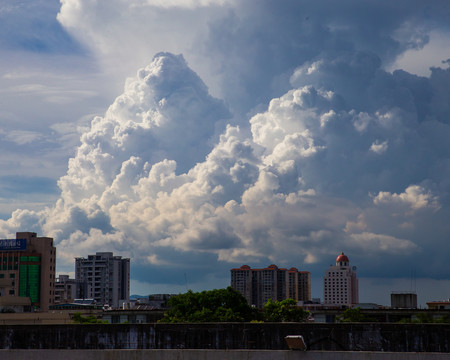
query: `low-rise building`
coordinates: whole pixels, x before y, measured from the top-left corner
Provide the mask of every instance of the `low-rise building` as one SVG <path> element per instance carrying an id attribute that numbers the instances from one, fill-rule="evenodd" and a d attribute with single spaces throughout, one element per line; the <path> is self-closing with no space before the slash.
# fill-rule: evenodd
<path id="1" fill-rule="evenodd" d="M 450 299 L 447 299 L 447 300 L 427 302 L 428 309 L 433 310 L 450 310 Z"/>
<path id="2" fill-rule="evenodd" d="M 82 299 L 87 298 L 87 294 L 89 293 L 89 285 L 86 281 L 78 279 L 70 279 L 68 275 L 61 275 L 56 279 L 55 288 L 55 304 L 65 304 L 74 302 L 75 299 Z"/>
<path id="3" fill-rule="evenodd" d="M 159 309 L 150 308 L 145 306 L 140 306 L 139 308 L 131 309 L 121 309 L 104 311 L 102 315 L 102 320 L 106 321 L 112 324 L 129 323 L 136 324 L 151 323 L 155 323 L 162 319 L 164 315 L 164 311 Z"/>

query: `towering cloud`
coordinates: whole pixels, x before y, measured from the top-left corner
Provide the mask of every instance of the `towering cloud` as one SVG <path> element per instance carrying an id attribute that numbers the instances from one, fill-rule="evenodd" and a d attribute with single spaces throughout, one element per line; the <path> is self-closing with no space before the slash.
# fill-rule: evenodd
<path id="1" fill-rule="evenodd" d="M 91 251 L 108 243 L 117 249 L 130 252 L 136 260 L 158 264 L 175 264 L 177 260 L 167 255 L 166 249 L 214 254 L 219 260 L 231 262 L 242 261 L 248 258 L 291 261 L 314 264 L 325 255 L 350 247 L 355 252 L 372 252 L 374 257 L 390 255 L 406 259 L 408 255 L 420 251 L 427 244 L 415 235 L 419 218 L 440 210 L 442 200 L 438 195 L 438 179 L 426 172 L 442 160 L 437 156 L 420 160 L 420 154 L 437 152 L 432 136 L 434 127 L 446 126 L 433 115 L 433 96 L 416 98 L 417 82 L 433 88 L 432 79 L 412 77 L 402 73 L 389 74 L 375 67 L 365 81 L 365 91 L 358 94 L 360 101 L 353 102 L 361 81 L 355 73 L 342 88 L 336 80 L 341 71 L 331 71 L 328 62 L 303 66 L 294 71 L 291 82 L 299 87 L 272 101 L 266 110 L 250 118 L 251 137 L 247 137 L 236 127 L 228 126 L 214 146 L 213 141 L 217 125 L 229 115 L 223 104 L 210 96 L 198 76 L 188 68 L 182 56 L 162 52 L 145 68 L 138 71 L 137 77 L 128 81 L 123 94 L 116 99 L 104 116 L 93 119 L 90 130 L 83 135 L 76 156 L 70 160 L 67 174 L 60 179 L 61 197 L 54 208 L 37 215 L 19 212 L 8 222 L 40 219 L 44 232 L 57 238 L 62 253 L 69 257 L 82 251 Z M 352 71 L 366 55 L 355 54 Z M 420 106 L 429 110 L 421 116 L 414 110 Z M 334 92 L 326 87 L 329 76 Z M 417 155 L 411 159 L 405 152 Z"/>

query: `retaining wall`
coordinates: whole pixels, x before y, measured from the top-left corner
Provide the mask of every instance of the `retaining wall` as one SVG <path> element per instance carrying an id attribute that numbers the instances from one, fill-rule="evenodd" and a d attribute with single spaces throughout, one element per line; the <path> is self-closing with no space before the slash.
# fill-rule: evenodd
<path id="1" fill-rule="evenodd" d="M 65 325 L 22 325 L 0 326 L 0 349 L 241 349 L 288 350 L 284 338 L 288 335 L 303 335 L 309 350 L 344 351 L 418 352 L 450 352 L 450 324 L 410 324 L 366 323 L 337 324 L 267 323 L 225 323 L 185 324 L 103 324 L 81 325 L 77 324 Z"/>

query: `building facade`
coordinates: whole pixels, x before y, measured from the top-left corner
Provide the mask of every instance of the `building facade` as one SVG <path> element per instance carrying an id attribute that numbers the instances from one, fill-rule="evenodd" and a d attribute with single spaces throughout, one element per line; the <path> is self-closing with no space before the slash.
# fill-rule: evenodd
<path id="1" fill-rule="evenodd" d="M 248 265 L 244 265 L 239 268 L 231 269 L 231 287 L 238 291 L 245 297 L 249 304 L 261 308 L 270 299 L 275 301 L 279 301 L 290 298 L 299 301 L 310 301 L 311 297 L 311 286 L 310 273 L 306 271 L 299 271 L 295 268 L 285 269 L 287 268 L 280 268 L 272 264 L 266 268 L 258 269 L 251 269 Z"/>
<path id="2" fill-rule="evenodd" d="M 38 309 L 46 312 L 50 306 L 54 305 L 55 291 L 55 277 L 56 249 L 53 245 L 53 239 L 48 237 L 37 237 L 37 234 L 32 232 L 16 232 L 16 239 L 0 239 L 0 297 L 9 297 L 8 303 L 15 303 L 12 297 L 23 298 L 29 298 L 30 309 Z M 18 299 L 17 303 L 23 303 L 23 299 Z"/>
<path id="3" fill-rule="evenodd" d="M 349 306 L 359 303 L 359 299 L 358 280 L 356 274 L 356 267 L 350 267 L 349 260 L 347 256 L 342 252 L 336 259 L 336 266 L 331 265 L 329 269 L 325 271 L 324 282 L 324 304 L 328 305 Z"/>
<path id="4" fill-rule="evenodd" d="M 130 278 L 130 259 L 119 256 L 114 256 L 112 252 L 98 252 L 94 255 L 90 255 L 86 258 L 75 258 L 75 280 L 87 283 L 85 298 L 93 299 L 99 304 L 115 308 L 119 308 L 123 302 L 129 300 Z"/>
<path id="5" fill-rule="evenodd" d="M 61 275 L 56 279 L 55 288 L 55 304 L 62 304 L 73 303 L 77 299 L 86 299 L 89 292 L 90 287 L 87 281 L 74 279 L 69 278 L 69 275 Z"/>

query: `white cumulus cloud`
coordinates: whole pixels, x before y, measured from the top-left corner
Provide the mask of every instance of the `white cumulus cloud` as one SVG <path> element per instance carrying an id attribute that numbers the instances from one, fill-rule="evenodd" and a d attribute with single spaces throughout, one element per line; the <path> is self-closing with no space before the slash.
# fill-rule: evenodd
<path id="1" fill-rule="evenodd" d="M 373 198 L 374 204 L 379 205 L 394 204 L 405 205 L 415 210 L 423 208 L 439 209 L 440 205 L 439 204 L 438 198 L 421 186 L 417 185 L 412 185 L 407 187 L 403 193 L 397 194 L 398 193 L 381 192 Z"/>
<path id="2" fill-rule="evenodd" d="M 384 153 L 388 150 L 388 141 L 381 142 L 377 141 L 371 144 L 373 145 L 370 146 L 370 150 L 375 153 L 379 155 L 383 154 Z"/>

